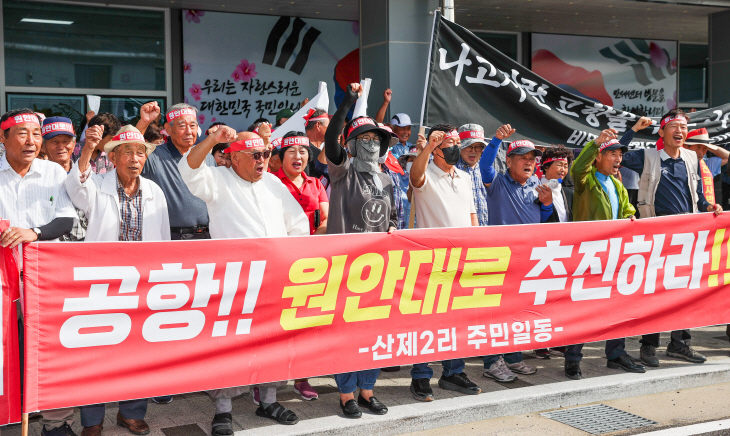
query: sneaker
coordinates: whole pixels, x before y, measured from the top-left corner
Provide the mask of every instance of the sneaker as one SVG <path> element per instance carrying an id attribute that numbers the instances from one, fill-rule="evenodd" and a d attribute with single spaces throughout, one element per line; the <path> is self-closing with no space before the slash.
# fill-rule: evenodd
<path id="1" fill-rule="evenodd" d="M 675 344 L 675 342 L 670 342 L 667 348 L 666 353 L 668 356 L 683 359 L 693 363 L 703 363 L 707 360 L 705 356 L 697 352 L 690 346 L 684 343 Z"/>
<path id="2" fill-rule="evenodd" d="M 309 381 L 304 381 L 294 384 L 294 389 L 303 399 L 309 401 L 318 399 L 318 394 L 316 390 L 307 382 Z"/>
<path id="3" fill-rule="evenodd" d="M 58 427 L 48 430 L 45 427 L 45 425 L 42 426 L 42 430 L 41 435 L 44 436 L 77 436 L 76 434 L 67 423 L 65 423 Z"/>
<path id="4" fill-rule="evenodd" d="M 430 379 L 426 378 L 421 378 L 419 379 L 412 379 L 412 382 L 410 386 L 410 391 L 415 399 L 420 401 L 429 402 L 434 400 L 433 392 L 430 386 Z"/>
<path id="5" fill-rule="evenodd" d="M 518 378 L 507 366 L 505 362 L 501 356 L 500 359 L 484 371 L 483 375 L 486 377 L 491 378 L 501 383 L 505 383 L 512 382 L 518 379 Z"/>
<path id="6" fill-rule="evenodd" d="M 541 349 L 537 350 L 533 350 L 537 358 L 545 359 L 549 359 L 551 358 L 551 354 L 549 350 L 547 349 Z"/>
<path id="7" fill-rule="evenodd" d="M 479 394 L 481 390 L 476 384 L 469 380 L 465 373 L 454 374 L 448 377 L 442 375 L 438 382 L 439 387 L 443 389 L 459 392 L 464 394 L 475 395 Z"/>
<path id="8" fill-rule="evenodd" d="M 161 404 L 170 404 L 173 400 L 173 396 L 165 396 L 161 397 L 153 397 L 152 400 L 154 403 Z"/>
<path id="9" fill-rule="evenodd" d="M 659 367 L 659 361 L 656 355 L 656 348 L 650 345 L 642 344 L 640 348 L 640 362 L 645 365 L 651 367 Z"/>
<path id="10" fill-rule="evenodd" d="M 510 364 L 506 364 L 507 368 L 512 372 L 516 374 L 529 375 L 533 374 L 537 372 L 537 368 L 528 365 L 523 362 L 525 361 L 521 361 L 516 363 Z"/>
<path id="11" fill-rule="evenodd" d="M 258 406 L 260 405 L 260 396 L 258 387 L 254 387 L 253 389 L 253 393 L 252 397 L 253 399 L 253 403 Z"/>

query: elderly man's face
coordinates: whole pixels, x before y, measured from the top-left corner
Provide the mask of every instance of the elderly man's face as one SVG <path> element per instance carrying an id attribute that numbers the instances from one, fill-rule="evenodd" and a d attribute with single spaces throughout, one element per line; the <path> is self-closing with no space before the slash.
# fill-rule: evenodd
<path id="1" fill-rule="evenodd" d="M 166 123 L 166 130 L 172 141 L 175 146 L 183 148 L 187 148 L 192 147 L 197 139 L 198 127 L 198 123 L 196 117 L 192 115 L 183 115 L 176 118 L 170 123 Z"/>
<path id="2" fill-rule="evenodd" d="M 147 159 L 146 147 L 141 144 L 123 144 L 116 147 L 113 151 L 109 153 L 109 159 L 115 164 L 117 173 L 119 177 L 120 181 L 127 181 L 136 178 L 140 176 Z"/>
<path id="3" fill-rule="evenodd" d="M 514 155 L 506 157 L 506 162 L 510 176 L 518 183 L 523 184 L 534 174 L 536 162 L 536 153 L 532 151 L 522 155 Z"/>
<path id="4" fill-rule="evenodd" d="M 75 138 L 69 135 L 61 134 L 44 141 L 44 145 L 48 159 L 49 160 L 60 164 L 65 167 L 70 162 L 72 153 L 75 145 Z"/>
<path id="5" fill-rule="evenodd" d="M 0 141 L 5 145 L 7 158 L 8 162 L 14 165 L 26 166 L 32 164 L 32 161 L 38 156 L 42 144 L 41 127 L 35 123 L 22 123 L 11 127 L 5 131 L 0 131 Z"/>
<path id="6" fill-rule="evenodd" d="M 464 162 L 471 167 L 477 164 L 485 148 L 485 144 L 481 143 L 474 143 L 467 147 L 466 147 L 461 150 L 461 157 Z"/>
<path id="7" fill-rule="evenodd" d="M 692 144 L 688 145 L 684 145 L 684 147 L 696 153 L 696 154 L 699 160 L 700 159 L 704 158 L 707 153 L 707 147 L 703 144 Z"/>
<path id="8" fill-rule="evenodd" d="M 398 126 L 392 126 L 392 129 L 394 133 L 398 136 L 399 140 L 399 142 L 404 144 L 407 142 L 411 135 L 411 126 L 400 127 Z"/>
<path id="9" fill-rule="evenodd" d="M 688 127 L 687 123 L 681 120 L 675 120 L 668 123 L 658 131 L 660 137 L 662 137 L 665 145 L 665 147 L 674 148 L 682 147 L 688 135 Z"/>
<path id="10" fill-rule="evenodd" d="M 264 147 L 256 147 L 250 149 L 231 153 L 232 168 L 237 175 L 243 179 L 252 183 L 261 180 L 265 171 L 269 164 L 271 149 Z M 237 141 L 251 139 L 260 138 L 260 136 L 252 132 L 243 132 L 237 135 Z"/>

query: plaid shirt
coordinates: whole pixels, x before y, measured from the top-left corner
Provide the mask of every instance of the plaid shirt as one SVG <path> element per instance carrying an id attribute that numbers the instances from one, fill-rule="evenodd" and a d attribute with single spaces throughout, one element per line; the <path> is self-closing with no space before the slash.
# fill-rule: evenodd
<path id="1" fill-rule="evenodd" d="M 142 204 L 141 189 L 138 189 L 136 193 L 131 197 L 127 196 L 123 188 L 120 184 L 117 177 L 117 190 L 119 198 L 120 212 L 121 219 L 120 224 L 119 241 L 142 241 Z"/>
<path id="2" fill-rule="evenodd" d="M 484 226 L 488 225 L 488 212 L 486 198 L 486 188 L 483 183 L 480 169 L 478 164 L 473 167 L 469 166 L 460 158 L 456 166 L 459 169 L 466 172 L 471 176 L 472 182 L 472 189 L 478 221 L 480 226 Z"/>

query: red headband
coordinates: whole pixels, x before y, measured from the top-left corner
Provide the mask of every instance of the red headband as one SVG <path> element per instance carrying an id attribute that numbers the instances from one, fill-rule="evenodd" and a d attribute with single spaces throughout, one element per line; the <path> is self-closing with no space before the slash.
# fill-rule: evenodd
<path id="1" fill-rule="evenodd" d="M 377 126 L 375 122 L 372 119 L 365 117 L 361 118 L 359 118 L 353 121 L 349 128 L 347 134 L 348 138 L 355 129 L 364 125 L 370 125 Z"/>
<path id="2" fill-rule="evenodd" d="M 519 141 L 514 141 L 510 144 L 508 149 L 508 153 L 516 149 L 521 147 L 525 147 L 534 149 L 535 147 L 533 143 L 531 141 L 527 140 L 517 140 Z"/>
<path id="3" fill-rule="evenodd" d="M 459 133 L 459 138 L 463 140 L 466 139 L 484 139 L 484 132 L 482 131 L 470 130 L 468 131 L 464 131 Z"/>
<path id="4" fill-rule="evenodd" d="M 139 141 L 143 143 L 145 142 L 144 136 L 140 132 L 129 131 L 127 132 L 123 132 L 112 138 L 112 141 Z"/>
<path id="5" fill-rule="evenodd" d="M 293 137 L 288 137 L 283 139 L 282 147 L 299 146 L 299 145 L 304 146 L 309 146 L 309 141 L 308 137 L 298 136 L 291 136 Z"/>
<path id="6" fill-rule="evenodd" d="M 6 130 L 16 125 L 26 123 L 34 123 L 40 126 L 39 118 L 34 114 L 30 114 L 24 113 L 9 118 L 3 122 L 0 126 L 0 130 Z"/>
<path id="7" fill-rule="evenodd" d="M 281 136 L 280 138 L 277 138 L 271 141 L 271 144 L 273 148 L 277 148 L 281 145 L 282 141 L 282 140 Z"/>
<path id="8" fill-rule="evenodd" d="M 196 116 L 196 112 L 195 109 L 191 108 L 183 108 L 181 109 L 172 111 L 168 113 L 166 117 L 168 122 L 172 122 L 175 119 L 181 116 L 188 115 Z"/>
<path id="9" fill-rule="evenodd" d="M 459 137 L 459 132 L 458 134 L 457 130 L 452 130 L 448 132 L 447 131 L 444 137 L 444 141 L 450 138 L 454 138 Z"/>
<path id="10" fill-rule="evenodd" d="M 541 161 L 541 165 L 543 165 L 543 166 L 548 163 L 556 161 L 568 162 L 567 158 L 563 158 L 553 157 L 555 158 L 550 158 L 543 161 Z"/>
<path id="11" fill-rule="evenodd" d="M 238 141 L 231 143 L 227 149 L 223 152 L 236 152 L 258 147 L 266 147 L 262 138 L 252 138 Z"/>
<path id="12" fill-rule="evenodd" d="M 599 151 L 603 151 L 606 148 L 613 145 L 618 144 L 619 144 L 619 141 L 615 139 L 612 139 L 604 143 L 599 146 Z"/>
<path id="13" fill-rule="evenodd" d="M 329 117 L 327 113 L 322 114 L 316 117 L 312 118 L 313 114 L 317 111 L 314 109 L 310 109 L 303 117 L 305 121 L 305 125 L 309 123 L 310 122 L 314 122 L 318 121 L 329 120 Z"/>
<path id="14" fill-rule="evenodd" d="M 42 126 L 42 135 L 44 136 L 50 133 L 61 132 L 66 133 L 73 132 L 73 125 L 69 123 L 63 122 L 57 122 L 51 123 Z"/>
<path id="15" fill-rule="evenodd" d="M 664 118 L 661 122 L 660 128 L 662 128 L 668 123 L 672 121 L 684 121 L 685 125 L 687 122 L 687 120 L 685 116 L 681 114 L 676 115 L 672 116 L 671 115 Z"/>
<path id="16" fill-rule="evenodd" d="M 699 129 L 693 130 L 688 133 L 687 138 L 688 139 L 692 138 L 691 137 L 703 135 L 709 135 L 706 129 L 707 128 L 701 128 Z"/>

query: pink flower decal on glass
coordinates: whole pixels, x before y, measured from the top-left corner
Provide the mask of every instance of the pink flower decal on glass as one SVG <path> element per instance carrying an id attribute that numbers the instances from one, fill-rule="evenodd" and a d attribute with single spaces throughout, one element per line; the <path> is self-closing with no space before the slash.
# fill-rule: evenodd
<path id="1" fill-rule="evenodd" d="M 200 124 L 205 123 L 206 118 L 204 114 L 200 113 L 199 115 L 198 113 L 198 120 Z"/>
<path id="2" fill-rule="evenodd" d="M 674 91 L 672 98 L 667 100 L 667 108 L 671 110 L 677 108 L 677 93 L 678 92 Z"/>
<path id="3" fill-rule="evenodd" d="M 189 104 L 189 100 L 187 96 L 185 96 L 184 99 L 184 103 Z"/>
<path id="4" fill-rule="evenodd" d="M 247 82 L 256 77 L 257 73 L 255 63 L 249 63 L 246 59 L 242 59 L 240 63 L 234 70 L 231 76 L 235 82 L 241 81 Z"/>
<path id="5" fill-rule="evenodd" d="M 184 11 L 185 15 L 185 20 L 189 23 L 200 23 L 200 17 L 204 16 L 205 12 L 204 11 L 194 10 L 186 10 Z"/>
<path id="6" fill-rule="evenodd" d="M 211 123 L 215 123 L 216 121 L 216 117 L 214 117 L 210 119 Z"/>
<path id="7" fill-rule="evenodd" d="M 192 67 L 190 63 L 188 62 L 184 62 L 184 66 L 183 67 L 184 73 L 186 73 L 190 74 L 192 69 Z"/>
<path id="8" fill-rule="evenodd" d="M 192 85 L 189 89 L 189 91 L 191 95 L 195 100 L 196 101 L 200 101 L 202 93 L 201 87 L 197 84 L 192 84 Z"/>
<path id="9" fill-rule="evenodd" d="M 654 42 L 651 42 L 649 46 L 651 63 L 652 62 L 657 68 L 661 68 L 667 65 L 669 61 L 669 58 L 667 52 Z"/>

